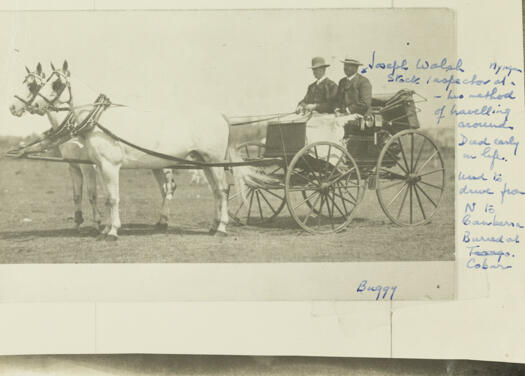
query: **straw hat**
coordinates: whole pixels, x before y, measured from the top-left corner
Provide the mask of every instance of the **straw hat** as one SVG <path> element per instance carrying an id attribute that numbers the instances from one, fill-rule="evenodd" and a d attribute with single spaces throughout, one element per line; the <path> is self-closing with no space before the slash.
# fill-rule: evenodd
<path id="1" fill-rule="evenodd" d="M 346 57 L 345 60 L 340 60 L 341 62 L 345 64 L 358 65 L 363 65 L 362 63 L 357 60 L 350 58 Z"/>

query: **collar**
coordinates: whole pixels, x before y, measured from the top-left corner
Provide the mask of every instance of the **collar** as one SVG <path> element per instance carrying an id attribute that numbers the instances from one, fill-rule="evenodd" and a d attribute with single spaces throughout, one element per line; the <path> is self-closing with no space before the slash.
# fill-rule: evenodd
<path id="1" fill-rule="evenodd" d="M 348 82 L 349 81 L 350 81 L 357 76 L 357 72 L 352 75 L 353 76 L 347 77 Z"/>
<path id="2" fill-rule="evenodd" d="M 319 84 L 327 78 L 328 77 L 324 76 L 323 77 L 319 79 L 316 81 L 315 80 L 315 84 Z"/>

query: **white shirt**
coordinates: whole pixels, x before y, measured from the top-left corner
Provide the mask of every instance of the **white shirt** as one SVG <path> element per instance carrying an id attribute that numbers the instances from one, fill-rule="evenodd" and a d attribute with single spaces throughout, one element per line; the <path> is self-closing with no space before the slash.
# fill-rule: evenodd
<path id="1" fill-rule="evenodd" d="M 319 79 L 315 82 L 317 85 L 321 83 L 321 82 L 327 78 L 328 77 L 324 76 L 323 77 Z"/>
<path id="2" fill-rule="evenodd" d="M 348 82 L 349 81 L 350 81 L 355 77 L 357 76 L 357 72 L 352 75 L 353 76 L 347 77 Z"/>

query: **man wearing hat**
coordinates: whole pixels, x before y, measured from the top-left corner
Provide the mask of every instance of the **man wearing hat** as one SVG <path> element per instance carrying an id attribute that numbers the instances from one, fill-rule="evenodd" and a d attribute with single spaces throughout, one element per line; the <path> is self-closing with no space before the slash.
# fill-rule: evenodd
<path id="1" fill-rule="evenodd" d="M 326 69 L 330 64 L 326 64 L 324 58 L 320 57 L 313 57 L 311 68 L 316 81 L 309 85 L 305 97 L 298 104 L 296 112 L 300 113 L 316 111 L 320 113 L 329 113 L 333 111 L 333 102 L 337 92 L 337 84 L 325 76 Z"/>
<path id="2" fill-rule="evenodd" d="M 340 80 L 335 100 L 335 114 L 357 114 L 364 115 L 368 113 L 371 107 L 372 95 L 372 87 L 368 79 L 358 73 L 358 67 L 363 64 L 354 59 L 346 58 L 340 62 L 344 62 L 344 72 L 346 76 Z"/>

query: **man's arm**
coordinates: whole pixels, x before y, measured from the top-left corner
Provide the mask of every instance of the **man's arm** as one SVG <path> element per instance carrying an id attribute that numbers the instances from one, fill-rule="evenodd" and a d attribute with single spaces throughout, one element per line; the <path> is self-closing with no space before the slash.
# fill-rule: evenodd
<path id="1" fill-rule="evenodd" d="M 368 79 L 363 79 L 365 80 L 361 80 L 359 87 L 359 99 L 358 103 L 353 104 L 349 106 L 350 113 L 358 113 L 362 115 L 366 114 L 371 106 L 372 96 L 372 87 Z"/>
<path id="2" fill-rule="evenodd" d="M 311 89 L 311 85 L 309 85 L 305 96 L 297 105 L 296 109 L 296 113 L 304 112 L 303 111 L 305 106 L 309 98 Z"/>

